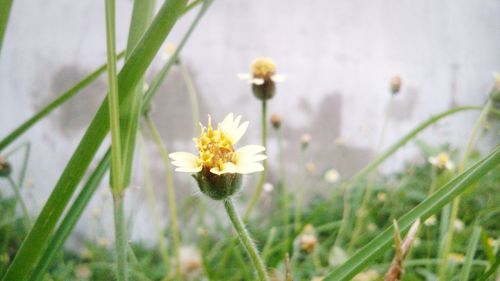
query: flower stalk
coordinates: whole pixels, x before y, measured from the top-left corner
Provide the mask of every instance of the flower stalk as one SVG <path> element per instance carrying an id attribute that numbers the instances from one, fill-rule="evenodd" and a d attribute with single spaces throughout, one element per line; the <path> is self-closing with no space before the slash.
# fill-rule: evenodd
<path id="1" fill-rule="evenodd" d="M 127 249 L 126 223 L 125 219 L 124 210 L 124 197 L 114 194 L 113 197 L 114 216 L 115 234 L 115 239 L 117 263 L 117 280 L 122 281 L 128 280 L 127 257 L 126 253 Z"/>
<path id="2" fill-rule="evenodd" d="M 224 199 L 224 206 L 229 217 L 232 223 L 234 228 L 238 234 L 239 238 L 251 260 L 254 267 L 257 272 L 258 277 L 260 281 L 269 281 L 266 271 L 265 266 L 262 260 L 259 255 L 256 247 L 236 210 L 232 200 L 229 196 L 228 198 Z"/>
<path id="3" fill-rule="evenodd" d="M 441 263 L 439 267 L 439 281 L 445 281 L 446 279 L 448 267 L 448 256 L 451 250 L 452 243 L 455 230 L 455 225 L 454 223 L 458 216 L 458 212 L 460 207 L 460 201 L 461 197 L 457 196 L 452 203 L 449 221 L 448 222 L 448 230 L 444 239 L 443 246 L 440 258 L 441 258 Z M 461 173 L 465 168 L 470 157 L 472 150 L 476 143 L 478 139 L 478 134 L 483 125 L 490 110 L 491 104 L 491 100 L 489 100 L 484 107 L 479 116 L 468 140 L 464 154 L 461 162 L 458 167 L 458 173 Z"/>

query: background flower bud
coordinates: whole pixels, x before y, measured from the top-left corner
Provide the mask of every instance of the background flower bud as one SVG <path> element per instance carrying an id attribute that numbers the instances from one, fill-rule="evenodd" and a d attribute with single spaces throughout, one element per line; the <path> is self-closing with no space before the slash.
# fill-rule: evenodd
<path id="1" fill-rule="evenodd" d="M 391 78 L 390 85 L 391 91 L 393 95 L 394 95 L 400 92 L 402 81 L 401 77 L 397 75 Z"/>
<path id="2" fill-rule="evenodd" d="M 11 171 L 12 170 L 10 165 L 7 161 L 7 160 L 0 156 L 0 177 L 7 177 L 10 175 Z"/>
<path id="3" fill-rule="evenodd" d="M 281 125 L 282 121 L 282 119 L 280 115 L 275 113 L 276 114 L 272 114 L 271 118 L 271 122 L 272 126 L 276 129 L 279 129 Z"/>

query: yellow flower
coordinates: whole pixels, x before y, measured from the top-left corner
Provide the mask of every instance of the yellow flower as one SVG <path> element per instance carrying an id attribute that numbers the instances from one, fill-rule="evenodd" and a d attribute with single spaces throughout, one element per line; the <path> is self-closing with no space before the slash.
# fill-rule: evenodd
<path id="1" fill-rule="evenodd" d="M 232 112 L 219 124 L 216 130 L 212 127 L 210 116 L 207 127 L 201 126 L 201 137 L 193 139 L 198 149 L 198 156 L 187 152 L 176 152 L 169 155 L 172 160 L 172 164 L 177 167 L 176 171 L 182 172 L 197 173 L 202 171 L 209 172 L 216 175 L 228 174 L 245 174 L 263 171 L 264 167 L 258 162 L 266 159 L 266 156 L 258 153 L 265 151 L 265 147 L 258 145 L 248 145 L 235 150 L 234 146 L 241 138 L 247 129 L 249 122 L 245 122 L 240 125 L 241 116 L 235 117 Z"/>
<path id="2" fill-rule="evenodd" d="M 277 68 L 275 63 L 272 59 L 268 58 L 256 58 L 251 65 L 251 73 L 241 73 L 237 75 L 241 80 L 245 80 L 252 84 L 259 85 L 263 85 L 266 81 L 270 81 L 278 83 L 283 82 L 286 78 L 286 76 L 282 74 L 276 74 L 276 70 Z"/>
<path id="3" fill-rule="evenodd" d="M 442 152 L 437 155 L 438 156 L 429 157 L 428 161 L 440 170 L 445 170 L 443 169 L 452 170 L 454 169 L 454 164 L 451 160 L 449 154 L 445 153 L 446 152 Z"/>

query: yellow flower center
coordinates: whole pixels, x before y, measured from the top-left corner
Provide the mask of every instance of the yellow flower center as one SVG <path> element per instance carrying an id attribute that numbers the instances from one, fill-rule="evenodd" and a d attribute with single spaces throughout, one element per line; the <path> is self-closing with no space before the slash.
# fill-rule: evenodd
<path id="1" fill-rule="evenodd" d="M 252 64 L 251 69 L 252 67 L 252 73 L 254 78 L 270 79 L 275 73 L 276 71 L 276 65 L 271 59 L 265 58 L 260 58 L 255 60 Z"/>
<path id="2" fill-rule="evenodd" d="M 444 168 L 449 161 L 449 155 L 445 153 L 439 153 L 437 157 L 437 166 L 441 168 Z"/>
<path id="3" fill-rule="evenodd" d="M 200 159 L 202 163 L 203 167 L 209 170 L 214 167 L 218 167 L 220 170 L 224 170 L 224 163 L 231 162 L 234 157 L 234 149 L 231 141 L 224 133 L 220 128 L 216 130 L 212 129 L 211 120 L 209 117 L 208 126 L 206 127 L 202 127 L 202 130 L 200 138 L 194 140 L 199 151 Z"/>

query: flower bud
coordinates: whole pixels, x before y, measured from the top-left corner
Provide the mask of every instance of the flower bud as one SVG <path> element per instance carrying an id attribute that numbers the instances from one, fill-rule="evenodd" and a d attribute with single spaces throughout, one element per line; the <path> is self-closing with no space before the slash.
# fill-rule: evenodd
<path id="1" fill-rule="evenodd" d="M 390 81 L 390 88 L 393 95 L 394 95 L 400 92 L 402 80 L 400 76 L 396 75 L 397 76 L 393 76 Z"/>
<path id="2" fill-rule="evenodd" d="M 303 134 L 301 138 L 301 144 L 303 149 L 306 149 L 308 146 L 312 138 L 310 134 L 306 133 L 307 134 Z"/>
<path id="3" fill-rule="evenodd" d="M 275 94 L 276 90 L 276 86 L 273 77 L 276 71 L 276 65 L 271 59 L 265 58 L 259 58 L 254 61 L 251 66 L 252 74 L 254 81 L 252 84 L 252 89 L 255 96 L 259 99 L 264 101 L 272 98 Z"/>
<path id="4" fill-rule="evenodd" d="M 299 236 L 298 247 L 301 252 L 308 254 L 312 253 L 315 249 L 318 243 L 318 240 L 315 233 L 314 227 L 310 224 L 309 224 L 305 226 L 305 227 L 302 234 Z"/>
<path id="5" fill-rule="evenodd" d="M 276 129 L 279 129 L 281 125 L 282 121 L 282 119 L 280 115 L 275 113 L 276 114 L 272 114 L 271 118 L 271 122 L 272 126 Z"/>
<path id="6" fill-rule="evenodd" d="M 227 173 L 219 175 L 214 174 L 207 170 L 208 169 L 204 169 L 198 173 L 193 175 L 197 182 L 201 192 L 215 200 L 222 200 L 231 196 L 237 192 L 241 188 L 242 180 L 242 175 L 237 173 Z"/>
<path id="7" fill-rule="evenodd" d="M 8 177 L 10 174 L 12 170 L 10 165 L 8 161 L 7 163 L 7 160 L 0 156 L 0 177 Z"/>

